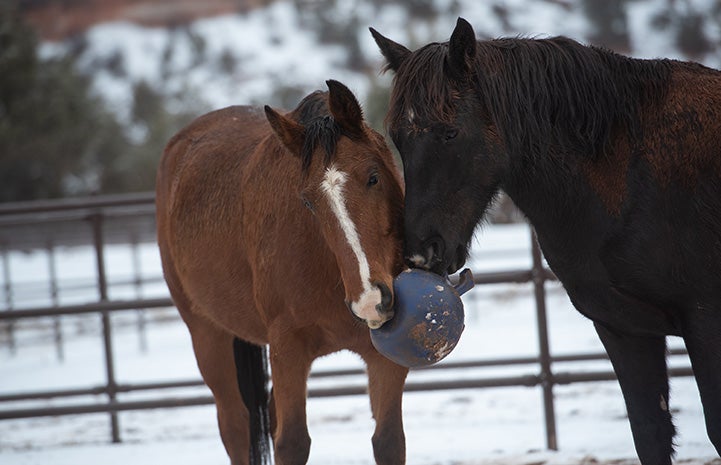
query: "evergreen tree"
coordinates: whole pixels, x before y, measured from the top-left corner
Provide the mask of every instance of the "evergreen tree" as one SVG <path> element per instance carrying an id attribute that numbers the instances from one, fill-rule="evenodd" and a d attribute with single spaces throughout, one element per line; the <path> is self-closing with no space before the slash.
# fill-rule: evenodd
<path id="1" fill-rule="evenodd" d="M 128 143 L 119 124 L 105 111 L 101 101 L 90 93 L 90 81 L 76 71 L 71 57 L 41 61 L 37 52 L 37 40 L 32 30 L 24 22 L 12 2 L 0 4 L 0 82 L 0 201 L 26 200 L 58 197 L 71 194 L 84 194 L 101 189 L 100 181 L 105 166 L 109 165 L 127 149 Z"/>
<path id="2" fill-rule="evenodd" d="M 141 136 L 128 149 L 123 157 L 119 157 L 104 171 L 101 181 L 103 192 L 149 191 L 154 189 L 157 167 L 164 148 L 170 138 L 195 117 L 208 110 L 203 103 L 191 100 L 180 103 L 184 108 L 176 112 L 168 112 L 169 97 L 155 89 L 147 82 L 141 81 L 134 85 L 133 102 L 131 114 L 133 126 Z"/>

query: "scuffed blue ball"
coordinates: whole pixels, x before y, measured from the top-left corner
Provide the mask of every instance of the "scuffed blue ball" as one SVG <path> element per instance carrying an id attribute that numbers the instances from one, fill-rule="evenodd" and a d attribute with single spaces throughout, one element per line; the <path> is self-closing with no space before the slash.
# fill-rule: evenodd
<path id="1" fill-rule="evenodd" d="M 460 295 L 473 286 L 473 279 L 469 269 L 461 273 L 461 282 L 456 288 L 444 278 L 436 274 L 418 269 L 411 269 L 403 272 L 394 279 L 394 317 L 378 329 L 371 330 L 371 340 L 376 349 L 383 355 L 397 363 L 410 368 L 431 365 L 445 358 L 456 346 L 464 329 L 464 310 Z"/>

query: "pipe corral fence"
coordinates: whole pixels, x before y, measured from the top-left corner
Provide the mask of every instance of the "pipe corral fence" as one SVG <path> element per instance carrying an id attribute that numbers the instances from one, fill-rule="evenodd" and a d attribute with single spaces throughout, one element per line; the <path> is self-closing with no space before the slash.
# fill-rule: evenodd
<path id="1" fill-rule="evenodd" d="M 145 312 L 174 307 L 169 297 L 119 299 L 109 297 L 106 249 L 111 244 L 126 244 L 136 251 L 138 244 L 155 244 L 154 195 L 148 193 L 61 200 L 0 204 L 0 247 L 4 298 L 0 303 L 0 328 L 7 350 L 15 351 L 14 332 L 18 322 L 44 318 L 53 318 L 58 359 L 63 357 L 63 339 L 60 318 L 71 315 L 85 315 L 99 320 L 104 356 L 105 383 L 84 388 L 20 392 L 0 395 L 0 420 L 96 413 L 107 413 L 110 420 L 110 436 L 113 442 L 121 442 L 118 413 L 122 411 L 180 407 L 213 404 L 211 395 L 158 396 L 143 400 L 124 400 L 118 398 L 121 393 L 156 391 L 204 386 L 202 379 L 147 383 L 121 383 L 116 379 L 113 345 L 113 324 L 110 315 L 120 312 L 138 312 L 139 332 L 145 331 Z M 545 266 L 533 232 L 529 227 L 529 236 L 532 264 L 531 268 L 500 272 L 474 273 L 475 284 L 532 283 L 538 338 L 537 356 L 499 358 L 457 362 L 444 362 L 421 369 L 437 371 L 455 369 L 529 365 L 536 368 L 525 375 L 415 381 L 408 380 L 405 392 L 518 386 L 541 387 L 547 449 L 558 450 L 553 387 L 562 384 L 615 380 L 613 371 L 553 372 L 553 363 L 608 359 L 604 353 L 581 353 L 556 356 L 550 354 L 546 307 L 546 283 L 557 279 Z M 94 289 L 98 298 L 76 304 L 61 303 L 57 296 L 57 273 L 54 255 L 56 247 L 89 246 L 93 249 Z M 35 307 L 15 307 L 12 268 L 8 257 L 11 252 L 41 250 L 47 255 L 50 303 Z M 366 394 L 365 386 L 340 382 L 345 377 L 365 374 L 362 369 L 311 371 L 311 378 L 330 377 L 339 379 L 339 385 L 333 387 L 309 388 L 309 398 Z M 48 406 L 42 403 L 49 399 L 75 398 L 89 395 L 100 396 L 105 400 L 70 405 Z M 692 376 L 691 367 L 669 368 L 669 376 Z M 144 279 L 136 273 L 126 284 L 139 286 Z M 672 349 L 669 355 L 684 355 L 685 349 Z M 162 284 L 162 276 L 153 278 Z M 22 402 L 23 408 L 12 407 Z M 26 407 L 34 402 L 37 406 Z"/>

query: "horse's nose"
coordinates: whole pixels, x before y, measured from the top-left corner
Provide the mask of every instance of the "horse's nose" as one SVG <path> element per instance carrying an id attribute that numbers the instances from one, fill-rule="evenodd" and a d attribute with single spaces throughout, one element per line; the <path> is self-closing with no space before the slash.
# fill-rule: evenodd
<path id="1" fill-rule="evenodd" d="M 443 260 L 445 249 L 445 243 L 442 237 L 438 236 L 434 236 L 421 242 L 420 246 L 415 250 L 409 250 L 406 256 L 410 266 L 430 270 L 437 264 Z"/>

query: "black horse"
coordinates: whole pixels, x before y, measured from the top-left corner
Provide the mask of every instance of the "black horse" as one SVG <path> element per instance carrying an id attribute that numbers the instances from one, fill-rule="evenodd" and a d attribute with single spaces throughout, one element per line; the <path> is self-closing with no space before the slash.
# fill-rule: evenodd
<path id="1" fill-rule="evenodd" d="M 610 357 L 624 395 L 638 455 L 644 465 L 671 464 L 674 430 L 670 414 L 665 335 L 684 337 L 703 402 L 708 434 L 717 451 L 721 451 L 721 72 L 693 63 L 668 60 L 638 60 L 561 37 L 537 40 L 519 38 L 477 41 L 471 24 L 460 18 L 449 42 L 429 44 L 413 52 L 370 29 L 395 76 L 386 124 L 403 160 L 406 184 L 405 211 L 406 259 L 415 266 L 441 273 L 457 271 L 465 262 L 472 233 L 500 189 L 507 193 L 535 227 L 543 252 L 578 310 L 591 319 Z"/>

